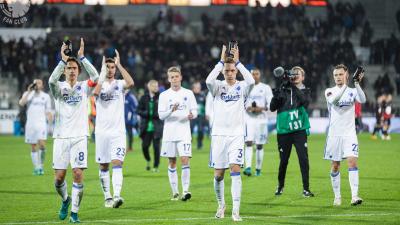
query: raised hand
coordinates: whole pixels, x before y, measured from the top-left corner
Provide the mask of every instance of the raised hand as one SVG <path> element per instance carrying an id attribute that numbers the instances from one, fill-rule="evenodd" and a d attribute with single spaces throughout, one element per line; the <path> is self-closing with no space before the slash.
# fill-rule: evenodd
<path id="1" fill-rule="evenodd" d="M 194 117 L 191 111 L 190 112 L 188 116 L 188 119 L 191 120 L 194 118 Z"/>
<path id="2" fill-rule="evenodd" d="M 233 59 L 236 64 L 239 60 L 239 50 L 237 45 L 235 48 L 232 48 L 230 53 L 233 55 Z"/>
<path id="3" fill-rule="evenodd" d="M 80 47 L 78 51 L 78 57 L 80 58 L 84 57 L 84 42 L 83 38 L 81 38 L 80 45 Z"/>
<path id="4" fill-rule="evenodd" d="M 66 55 L 65 55 L 64 51 L 69 47 L 63 42 L 62 46 L 61 47 L 61 56 L 63 61 L 66 62 L 67 61 L 69 57 Z"/>
<path id="5" fill-rule="evenodd" d="M 115 65 L 118 66 L 120 65 L 120 57 L 119 53 L 115 48 L 116 57 L 114 57 Z"/>
<path id="6" fill-rule="evenodd" d="M 225 62 L 226 55 L 225 54 L 226 50 L 226 46 L 224 44 L 222 47 L 221 56 L 220 60 L 223 62 Z"/>

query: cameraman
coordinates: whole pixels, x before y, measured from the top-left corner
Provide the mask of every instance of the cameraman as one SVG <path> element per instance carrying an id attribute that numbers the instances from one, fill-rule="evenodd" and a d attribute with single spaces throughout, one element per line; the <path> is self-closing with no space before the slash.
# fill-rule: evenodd
<path id="1" fill-rule="evenodd" d="M 310 93 L 309 89 L 305 87 L 303 83 L 305 72 L 301 67 L 295 66 L 290 71 L 283 75 L 283 82 L 281 86 L 273 90 L 273 97 L 271 101 L 270 108 L 272 112 L 277 110 L 277 136 L 278 148 L 280 156 L 280 160 L 278 180 L 279 182 L 275 195 L 281 195 L 283 192 L 285 178 L 288 162 L 293 144 L 295 146 L 298 157 L 302 175 L 303 189 L 303 197 L 313 197 L 314 195 L 309 189 L 309 165 L 307 143 L 307 130 L 310 127 L 308 115 L 306 109 L 309 103 Z"/>

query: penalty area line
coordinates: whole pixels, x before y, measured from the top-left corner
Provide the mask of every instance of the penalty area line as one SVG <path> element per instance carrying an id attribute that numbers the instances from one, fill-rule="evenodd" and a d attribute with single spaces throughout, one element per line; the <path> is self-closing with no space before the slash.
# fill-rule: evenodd
<path id="1" fill-rule="evenodd" d="M 400 215 L 400 213 L 354 213 L 350 214 L 329 214 L 325 215 L 321 214 L 307 214 L 298 215 L 264 216 L 244 216 L 241 218 L 250 220 L 253 219 L 268 219 L 291 218 L 301 218 L 334 217 L 360 217 L 383 216 L 391 216 L 395 215 L 396 216 Z M 102 223 L 115 223 L 117 224 L 125 222 L 146 222 L 169 221 L 184 221 L 207 220 L 218 220 L 213 217 L 196 217 L 192 218 L 154 218 L 120 219 L 98 220 L 85 220 L 81 222 L 91 224 Z M 15 225 L 20 225 L 41 224 L 58 224 L 65 223 L 65 221 L 39 221 L 35 222 L 10 222 L 0 223 L 0 224 Z M 223 220 L 229 219 L 228 217 Z"/>

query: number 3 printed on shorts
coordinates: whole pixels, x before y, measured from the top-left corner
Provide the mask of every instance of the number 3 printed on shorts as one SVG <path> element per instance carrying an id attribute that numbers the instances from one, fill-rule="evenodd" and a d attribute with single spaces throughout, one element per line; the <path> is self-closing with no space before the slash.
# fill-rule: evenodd
<path id="1" fill-rule="evenodd" d="M 352 144 L 353 148 L 352 150 L 356 155 L 358 152 L 358 144 Z"/>
<path id="2" fill-rule="evenodd" d="M 243 156 L 243 149 L 239 149 L 239 151 L 238 158 L 242 158 Z"/>

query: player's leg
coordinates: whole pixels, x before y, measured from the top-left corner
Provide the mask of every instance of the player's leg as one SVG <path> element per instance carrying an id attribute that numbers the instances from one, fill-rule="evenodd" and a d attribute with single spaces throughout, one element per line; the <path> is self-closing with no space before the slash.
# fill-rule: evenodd
<path id="1" fill-rule="evenodd" d="M 99 165 L 99 177 L 100 183 L 104 196 L 105 201 L 104 205 L 108 208 L 112 207 L 113 203 L 111 194 L 110 183 L 110 179 L 109 164 L 111 161 L 109 141 L 109 137 L 105 135 L 99 134 L 97 134 L 97 138 L 95 139 L 96 147 L 95 145 L 96 151 L 96 161 Z"/>
<path id="2" fill-rule="evenodd" d="M 242 182 L 240 174 L 240 165 L 236 164 L 232 164 L 230 170 L 231 182 L 232 180 L 231 188 L 231 192 L 233 204 L 232 209 L 232 219 L 235 221 L 240 221 L 242 220 L 239 213 L 240 209 L 240 205 L 242 188 Z"/>
<path id="3" fill-rule="evenodd" d="M 87 136 L 83 137 L 75 138 L 71 139 L 70 161 L 73 174 L 73 182 L 71 196 L 72 203 L 71 210 L 70 223 L 79 223 L 80 221 L 78 217 L 78 213 L 83 195 L 83 187 L 84 189 L 83 180 L 83 171 L 87 166 Z"/>
<path id="4" fill-rule="evenodd" d="M 33 175 L 40 175 L 40 154 L 38 150 L 37 149 L 37 144 L 31 144 L 31 158 L 33 166 Z"/>
<path id="5" fill-rule="evenodd" d="M 244 175 L 251 176 L 252 156 L 253 158 L 253 141 L 249 140 L 246 140 L 245 145 L 246 145 L 244 154 L 245 156 L 245 170 L 243 172 Z"/>
<path id="6" fill-rule="evenodd" d="M 267 144 L 268 131 L 268 127 L 266 123 L 263 123 L 259 125 L 259 132 L 257 133 L 256 144 L 256 176 L 260 176 L 261 175 L 262 163 L 263 165 L 264 151 L 263 146 L 266 142 Z"/>
<path id="7" fill-rule="evenodd" d="M 363 200 L 358 196 L 359 180 L 359 173 L 357 165 L 357 157 L 349 157 L 347 158 L 349 175 L 349 180 L 352 196 L 351 205 L 357 205 L 361 204 Z"/>
<path id="8" fill-rule="evenodd" d="M 335 196 L 333 205 L 336 206 L 340 206 L 341 204 L 341 192 L 340 190 L 341 186 L 340 165 L 340 161 L 332 161 L 331 167 L 331 171 L 330 175 L 332 187 L 334 193 L 334 197 Z"/>
<path id="9" fill-rule="evenodd" d="M 190 157 L 186 156 L 182 156 L 184 157 L 181 157 L 181 163 L 182 167 L 181 174 L 182 192 L 182 198 L 180 198 L 184 201 L 189 200 L 191 197 L 191 193 L 189 192 L 190 182 L 190 167 L 189 160 L 190 162 Z"/>
<path id="10" fill-rule="evenodd" d="M 225 169 L 229 168 L 229 161 L 227 148 L 225 147 L 226 143 L 225 144 L 226 139 L 222 136 L 211 136 L 211 146 L 210 153 L 209 166 L 214 168 L 214 180 L 213 178 L 214 189 L 218 205 L 217 211 L 214 218 L 224 218 L 225 209 L 224 188 L 224 177 Z"/>
<path id="11" fill-rule="evenodd" d="M 169 157 L 168 170 L 168 175 L 171 188 L 172 192 L 172 199 L 170 200 L 178 200 L 179 198 L 178 182 L 178 178 L 176 166 L 176 157 L 171 157 L 170 159 Z"/>
<path id="12" fill-rule="evenodd" d="M 310 191 L 309 184 L 309 163 L 308 154 L 307 139 L 307 135 L 305 130 L 295 134 L 296 135 L 293 139 L 296 150 L 298 157 L 300 167 L 302 176 L 303 190 L 303 196 L 306 197 L 314 197 L 314 194 Z"/>
<path id="13" fill-rule="evenodd" d="M 183 193 L 182 196 L 182 200 L 185 201 L 191 198 L 191 193 L 189 192 L 190 180 L 190 168 L 189 159 L 191 158 L 192 154 L 192 150 L 190 141 L 181 141 L 177 143 L 177 149 L 178 153 L 181 158 L 182 168 L 181 175 L 182 189 Z"/>
<path id="14" fill-rule="evenodd" d="M 218 205 L 218 208 L 215 217 L 218 218 L 224 218 L 225 208 L 224 189 L 224 177 L 225 169 L 215 169 L 214 172 L 214 190 L 215 192 Z"/>
<path id="15" fill-rule="evenodd" d="M 68 140 L 62 139 L 54 139 L 53 150 L 53 168 L 55 172 L 54 186 L 57 192 L 61 197 L 62 203 L 59 213 L 59 219 L 63 220 L 67 217 L 68 213 L 68 209 L 72 199 L 68 196 L 67 188 L 67 184 L 65 180 L 66 172 L 67 167 L 68 169 L 69 159 L 70 155 L 68 153 L 69 145 Z"/>
<path id="16" fill-rule="evenodd" d="M 124 201 L 122 197 L 121 196 L 121 192 L 123 184 L 123 163 L 126 153 L 126 141 L 125 136 L 118 136 L 110 139 L 111 159 L 112 167 L 113 171 L 112 175 L 113 197 L 114 205 L 113 203 L 113 208 L 118 208 L 122 205 Z"/>
<path id="17" fill-rule="evenodd" d="M 46 140 L 42 139 L 44 140 L 40 140 L 38 141 L 39 149 L 39 166 L 40 166 L 39 170 L 39 174 L 42 175 L 44 174 L 44 164 L 45 160 L 46 146 L 45 148 L 46 144 Z"/>
<path id="18" fill-rule="evenodd" d="M 157 137 L 153 137 L 153 143 L 154 157 L 153 168 L 153 172 L 159 172 L 159 169 L 158 169 L 160 161 L 160 145 L 161 139 Z M 153 134 L 154 136 L 154 133 Z"/>
<path id="19" fill-rule="evenodd" d="M 228 148 L 229 155 L 230 173 L 232 183 L 231 186 L 231 191 L 233 204 L 232 211 L 232 217 L 233 221 L 240 221 L 242 220 L 239 213 L 240 209 L 240 205 L 242 188 L 242 181 L 240 173 L 240 169 L 243 164 L 244 154 L 243 150 L 244 142 L 243 136 L 238 136 L 236 137 L 230 138 L 230 142 Z"/>
<path id="20" fill-rule="evenodd" d="M 151 140 L 153 135 L 153 132 L 147 132 L 147 131 L 143 134 L 142 139 L 142 149 L 143 155 L 146 161 L 146 170 L 148 170 L 149 171 L 151 167 L 150 166 L 150 160 L 151 160 L 149 152 L 149 148 L 151 144 Z"/>
<path id="21" fill-rule="evenodd" d="M 287 167 L 291 152 L 292 146 L 292 138 L 290 134 L 278 134 L 277 136 L 278 144 L 278 148 L 280 159 L 279 169 L 278 176 L 278 186 L 275 195 L 280 195 L 283 193 L 283 189 L 285 184 L 285 179 Z"/>

